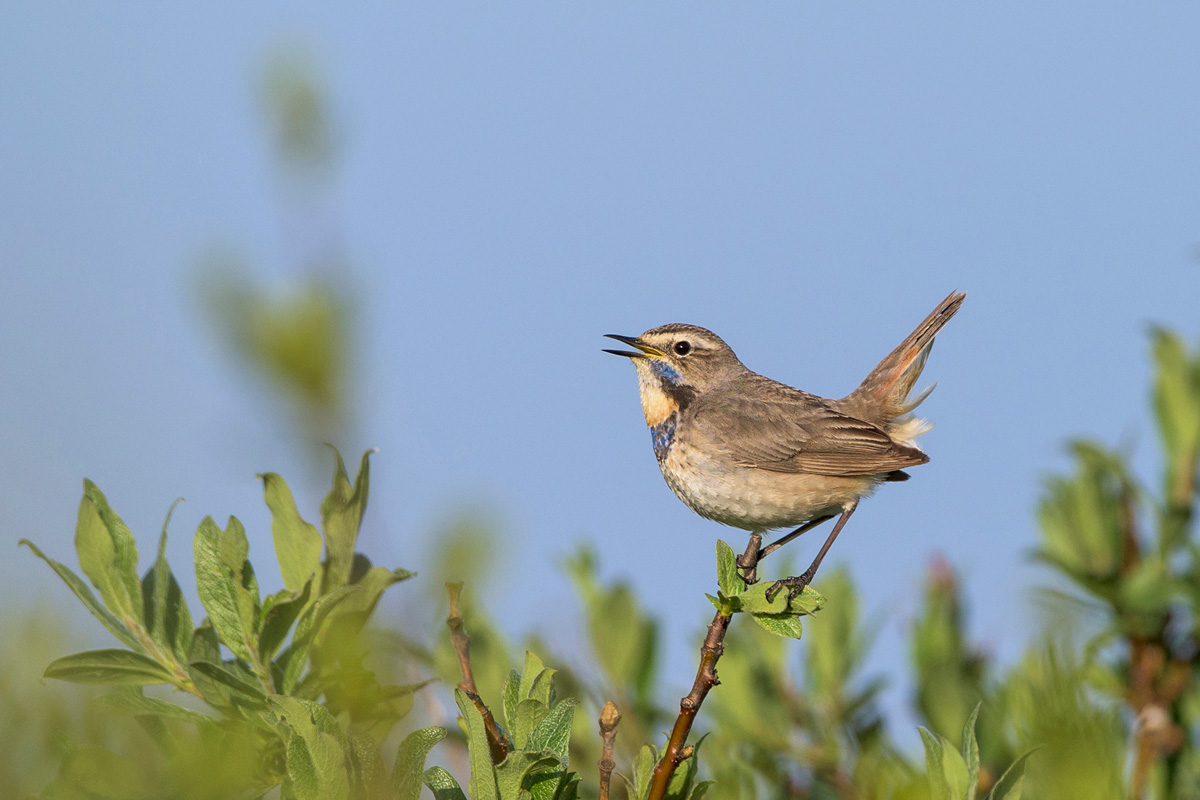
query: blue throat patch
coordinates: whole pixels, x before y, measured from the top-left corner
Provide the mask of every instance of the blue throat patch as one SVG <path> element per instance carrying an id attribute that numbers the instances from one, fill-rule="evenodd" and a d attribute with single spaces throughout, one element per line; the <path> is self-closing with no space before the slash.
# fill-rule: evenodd
<path id="1" fill-rule="evenodd" d="M 653 447 L 656 458 L 660 463 L 666 458 L 672 445 L 675 435 L 677 414 L 673 413 L 659 424 L 650 427 Z"/>
<path id="2" fill-rule="evenodd" d="M 654 359 L 651 364 L 651 369 L 654 374 L 667 383 L 674 385 L 680 384 L 682 381 L 681 374 L 668 363 L 662 360 Z"/>

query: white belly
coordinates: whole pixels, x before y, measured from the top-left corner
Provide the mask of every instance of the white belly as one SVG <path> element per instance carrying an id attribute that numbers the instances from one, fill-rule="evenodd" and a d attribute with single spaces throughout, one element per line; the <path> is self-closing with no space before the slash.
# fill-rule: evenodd
<path id="1" fill-rule="evenodd" d="M 848 503 L 871 493 L 882 480 L 871 476 L 825 476 L 800 473 L 783 473 L 757 469 L 725 465 L 677 441 L 660 464 L 666 482 L 677 496 L 695 512 L 709 519 L 749 531 L 763 531 L 796 526 L 817 517 L 840 513 Z"/>

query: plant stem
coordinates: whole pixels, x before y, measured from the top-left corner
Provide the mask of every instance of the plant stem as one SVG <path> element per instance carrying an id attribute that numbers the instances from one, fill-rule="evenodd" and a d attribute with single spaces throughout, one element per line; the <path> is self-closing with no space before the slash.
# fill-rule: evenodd
<path id="1" fill-rule="evenodd" d="M 621 717 L 618 708 L 613 702 L 609 701 L 605 704 L 599 719 L 599 728 L 602 740 L 602 757 L 598 763 L 600 775 L 599 800 L 609 800 L 609 792 L 612 773 L 615 767 L 613 756 L 613 751 L 618 725 Z"/>
<path id="2" fill-rule="evenodd" d="M 447 623 L 451 633 L 452 642 L 458 658 L 463 679 L 458 686 L 464 691 L 480 713 L 484 721 L 491 756 L 494 764 L 499 764 L 504 761 L 508 753 L 508 743 L 501 733 L 493 715 L 479 696 L 473 676 L 469 656 L 470 637 L 466 633 L 463 626 L 463 620 L 459 605 L 460 596 L 463 584 L 447 582 L 446 586 L 449 594 L 449 611 Z"/>
<path id="3" fill-rule="evenodd" d="M 141 622 L 130 616 L 125 616 L 121 619 L 125 626 L 137 640 L 147 654 L 156 660 L 172 673 L 175 679 L 173 683 L 178 689 L 189 692 L 195 696 L 203 698 L 190 676 L 172 652 L 164 652 L 159 648 Z"/>
<path id="4" fill-rule="evenodd" d="M 692 689 L 681 701 L 679 715 L 674 725 L 664 752 L 654 771 L 648 800 L 663 800 L 675 771 L 685 757 L 685 742 L 700 708 L 710 689 L 719 684 L 715 667 L 724 650 L 723 641 L 733 615 L 726 615 L 718 611 L 708 628 L 708 632 L 701 649 L 701 660 Z"/>
<path id="5" fill-rule="evenodd" d="M 648 800 L 662 800 L 665 796 L 672 777 L 681 762 L 691 755 L 693 749 L 685 744 L 699 710 L 710 689 L 719 684 L 715 667 L 724 651 L 723 642 L 732 618 L 718 611 L 708 628 L 708 632 L 701 649 L 701 659 L 691 691 L 681 700 L 680 711 L 662 756 L 654 771 Z M 761 558 L 768 553 L 761 548 L 762 534 L 752 533 L 744 552 L 736 561 L 746 585 L 753 585 L 757 579 L 757 567 Z"/>

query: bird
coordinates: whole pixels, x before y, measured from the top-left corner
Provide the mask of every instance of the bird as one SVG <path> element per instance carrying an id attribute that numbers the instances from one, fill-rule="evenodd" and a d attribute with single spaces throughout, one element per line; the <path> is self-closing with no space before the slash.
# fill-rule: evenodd
<path id="1" fill-rule="evenodd" d="M 913 413 L 937 385 L 912 394 L 930 353 L 936 335 L 961 307 L 966 294 L 955 291 L 948 295 L 850 394 L 840 399 L 825 398 L 772 380 L 747 368 L 724 340 L 707 328 L 678 322 L 653 328 L 638 336 L 604 335 L 635 349 L 603 351 L 629 359 L 636 368 L 641 404 L 656 459 L 668 486 L 683 503 L 702 517 L 750 532 L 750 543 L 738 563 L 748 581 L 754 582 L 757 561 L 800 535 L 833 518 L 836 523 L 808 569 L 799 576 L 778 580 L 767 590 L 769 600 L 786 587 L 789 601 L 813 580 L 821 562 L 859 504 L 883 483 L 908 480 L 906 469 L 928 463 L 929 457 L 915 442 L 933 426 Z M 765 533 L 798 526 L 763 549 L 758 549 Z"/>

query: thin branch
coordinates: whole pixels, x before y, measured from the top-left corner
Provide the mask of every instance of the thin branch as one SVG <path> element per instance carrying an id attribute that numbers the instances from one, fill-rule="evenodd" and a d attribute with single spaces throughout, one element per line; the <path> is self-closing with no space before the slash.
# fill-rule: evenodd
<path id="1" fill-rule="evenodd" d="M 1135 756 L 1130 775 L 1130 796 L 1136 800 L 1144 798 L 1152 766 L 1177 748 L 1176 729 L 1167 710 L 1173 705 L 1175 698 L 1163 697 L 1161 682 L 1169 656 L 1164 636 L 1173 614 L 1168 610 L 1165 620 L 1151 637 L 1128 632 L 1129 655 L 1128 686 L 1126 700 L 1137 715 L 1135 726 Z M 1141 559 L 1141 538 L 1138 528 L 1138 498 L 1130 483 L 1123 483 L 1118 514 L 1121 527 L 1121 577 L 1127 579 L 1136 570 Z M 1177 511 L 1173 498 L 1168 498 L 1168 506 L 1172 512 Z M 1183 510 L 1190 514 L 1190 506 L 1184 503 Z"/>
<path id="2" fill-rule="evenodd" d="M 621 718 L 618 708 L 613 702 L 609 701 L 604 705 L 599 721 L 599 728 L 602 740 L 602 757 L 598 763 L 600 776 L 599 800 L 609 800 L 609 792 L 612 773 L 615 767 L 615 762 L 613 758 L 613 751 L 618 725 Z"/>
<path id="3" fill-rule="evenodd" d="M 724 639 L 733 616 L 718 611 L 708 628 L 708 632 L 701 649 L 701 660 L 691 691 L 681 700 L 679 713 L 662 756 L 654 771 L 648 800 L 663 800 L 675 770 L 695 751 L 686 741 L 702 703 L 711 689 L 719 683 L 716 671 L 716 665 L 724 651 Z M 827 517 L 806 524 L 769 547 L 761 548 L 762 534 L 757 532 L 751 534 L 746 549 L 735 561 L 744 581 L 748 586 L 757 582 L 757 567 L 760 560 L 790 540 L 826 520 Z"/>
<path id="4" fill-rule="evenodd" d="M 685 744 L 697 714 L 710 689 L 719 684 L 715 668 L 724 650 L 723 642 L 733 615 L 726 615 L 718 611 L 709 627 L 708 632 L 701 649 L 701 660 L 692 689 L 681 701 L 679 713 L 662 756 L 654 771 L 648 800 L 663 800 L 675 771 L 679 765 L 690 753 Z M 753 566 L 757 565 L 757 556 L 755 556 Z"/>
<path id="5" fill-rule="evenodd" d="M 458 658 L 463 679 L 458 686 L 465 693 L 475 706 L 484 720 L 491 757 L 494 764 L 499 764 L 506 759 L 508 751 L 508 744 L 501 732 L 491 712 L 483 702 L 478 693 L 471 668 L 469 653 L 470 638 L 466 633 L 463 626 L 463 620 L 459 605 L 460 596 L 463 584 L 447 582 L 446 586 L 449 596 L 449 611 L 447 623 L 451 633 L 451 639 Z"/>
<path id="6" fill-rule="evenodd" d="M 663 800 L 675 770 L 695 751 L 686 741 L 699 710 L 709 691 L 719 683 L 715 667 L 724 651 L 724 641 L 732 616 L 718 611 L 708 628 L 708 632 L 701 649 L 701 659 L 691 691 L 681 700 L 679 713 L 661 758 L 655 768 L 647 800 Z M 827 516 L 809 522 L 765 548 L 761 548 L 762 534 L 757 532 L 751 534 L 745 551 L 735 561 L 745 583 L 752 586 L 757 580 L 757 568 L 760 560 L 791 540 L 831 518 Z"/>

